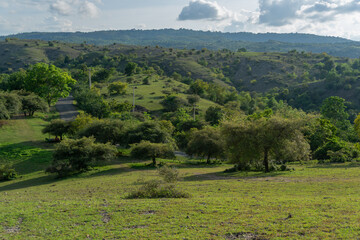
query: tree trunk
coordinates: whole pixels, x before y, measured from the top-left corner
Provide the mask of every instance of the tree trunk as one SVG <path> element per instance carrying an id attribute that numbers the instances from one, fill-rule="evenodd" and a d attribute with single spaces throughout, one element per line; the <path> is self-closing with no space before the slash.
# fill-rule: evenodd
<path id="1" fill-rule="evenodd" d="M 156 166 L 156 158 L 154 157 L 153 156 L 152 161 L 154 166 Z"/>
<path id="2" fill-rule="evenodd" d="M 269 167 L 268 153 L 269 151 L 270 150 L 266 149 L 264 151 L 264 159 L 263 163 L 265 168 L 265 172 L 267 173 L 270 172 Z"/>
<path id="3" fill-rule="evenodd" d="M 211 155 L 209 154 L 207 158 L 207 164 L 210 164 L 211 163 L 210 159 Z"/>

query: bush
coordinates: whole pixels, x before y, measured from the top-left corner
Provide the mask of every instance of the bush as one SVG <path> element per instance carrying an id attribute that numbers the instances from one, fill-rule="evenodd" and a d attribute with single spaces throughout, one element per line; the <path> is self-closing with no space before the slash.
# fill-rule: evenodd
<path id="1" fill-rule="evenodd" d="M 21 100 L 22 102 L 22 111 L 26 117 L 26 114 L 28 114 L 28 116 L 33 116 L 36 111 L 47 112 L 48 112 L 49 108 L 47 104 L 43 99 L 33 93 L 26 96 L 22 96 Z"/>
<path id="2" fill-rule="evenodd" d="M 58 145 L 53 155 L 53 159 L 52 164 L 49 168 L 47 168 L 46 172 L 51 173 L 57 173 L 61 177 L 80 172 L 85 171 L 94 166 L 100 162 L 111 160 L 115 157 L 117 153 L 117 149 L 113 146 L 109 144 L 96 144 L 94 138 L 84 138 L 86 137 L 76 140 L 69 139 L 62 142 Z"/>
<path id="3" fill-rule="evenodd" d="M 126 126 L 124 122 L 123 121 L 115 120 L 97 120 L 92 122 L 92 123 L 81 130 L 78 135 L 81 137 L 91 137 L 91 136 L 95 137 L 96 141 L 101 143 L 105 143 L 109 142 L 113 144 L 125 144 L 126 140 L 125 136 L 126 130 Z"/>
<path id="4" fill-rule="evenodd" d="M 63 120 L 57 119 L 53 120 L 52 120 L 49 125 L 48 125 L 41 131 L 45 134 L 48 133 L 57 137 L 59 136 L 61 141 L 63 138 L 63 136 L 70 132 L 70 124 L 67 122 Z"/>
<path id="5" fill-rule="evenodd" d="M 3 181 L 15 179 L 17 177 L 17 173 L 10 165 L 6 164 L 7 165 L 0 165 L 0 181 Z"/>
<path id="6" fill-rule="evenodd" d="M 159 176 L 163 178 L 162 180 L 151 180 L 146 182 L 138 189 L 127 196 L 128 199 L 141 198 L 186 198 L 190 197 L 190 195 L 177 189 L 176 186 L 179 177 L 179 173 L 177 169 L 170 167 L 165 166 L 158 169 Z"/>
<path id="7" fill-rule="evenodd" d="M 126 83 L 118 82 L 114 82 L 109 85 L 108 90 L 110 95 L 118 94 L 122 95 L 126 94 L 127 85 Z"/>
<path id="8" fill-rule="evenodd" d="M 158 168 L 158 172 L 161 177 L 162 177 L 165 182 L 170 183 L 174 183 L 178 181 L 179 177 L 179 172 L 176 168 L 172 167 L 169 167 L 165 165 L 164 167 Z"/>

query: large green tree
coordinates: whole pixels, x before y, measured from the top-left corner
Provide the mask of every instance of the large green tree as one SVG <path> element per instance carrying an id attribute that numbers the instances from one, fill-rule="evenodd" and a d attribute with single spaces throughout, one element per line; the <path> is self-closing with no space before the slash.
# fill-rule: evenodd
<path id="1" fill-rule="evenodd" d="M 207 163 L 211 163 L 210 162 L 211 157 L 219 157 L 223 156 L 224 150 L 224 141 L 219 130 L 215 128 L 211 127 L 207 127 L 201 130 L 194 130 L 190 135 L 190 139 L 187 146 L 186 153 L 190 155 L 202 156 L 207 158 Z"/>
<path id="2" fill-rule="evenodd" d="M 346 113 L 345 99 L 341 98 L 337 96 L 332 96 L 324 100 L 321 106 L 321 113 L 323 117 L 330 120 L 335 126 L 340 127 L 344 127 L 344 125 L 348 125 L 348 120 L 349 116 L 347 112 Z"/>
<path id="3" fill-rule="evenodd" d="M 33 92 L 45 99 L 49 106 L 53 103 L 55 103 L 59 98 L 68 96 L 71 89 L 71 84 L 75 84 L 76 82 L 68 73 L 53 65 L 49 65 L 45 63 L 37 63 L 29 68 L 27 72 L 27 76 L 24 85 L 26 90 Z"/>
<path id="4" fill-rule="evenodd" d="M 287 119 L 277 116 L 273 116 L 269 118 L 251 119 L 243 119 L 237 122 L 228 122 L 223 125 L 223 135 L 225 138 L 227 151 L 229 154 L 230 160 L 234 163 L 241 169 L 245 169 L 252 165 L 258 165 L 262 163 L 265 172 L 270 172 L 270 156 L 274 154 L 277 150 L 284 148 L 289 141 L 300 141 L 302 133 L 299 130 L 302 124 L 302 121 L 293 119 Z"/>

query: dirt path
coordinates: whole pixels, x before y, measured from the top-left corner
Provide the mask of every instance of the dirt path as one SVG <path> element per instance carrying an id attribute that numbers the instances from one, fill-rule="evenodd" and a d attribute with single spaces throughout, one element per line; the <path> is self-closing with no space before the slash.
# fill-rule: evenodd
<path id="1" fill-rule="evenodd" d="M 69 97 L 61 99 L 57 102 L 55 106 L 60 115 L 60 118 L 66 121 L 69 121 L 74 119 L 78 114 L 78 112 L 76 108 L 73 103 L 74 99 L 71 95 Z"/>

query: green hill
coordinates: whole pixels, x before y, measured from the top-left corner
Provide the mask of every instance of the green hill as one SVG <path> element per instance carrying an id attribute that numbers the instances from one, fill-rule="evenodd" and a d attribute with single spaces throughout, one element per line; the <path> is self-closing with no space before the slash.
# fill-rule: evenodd
<path id="1" fill-rule="evenodd" d="M 233 33 L 211 32 L 198 31 L 182 29 L 177 30 L 171 29 L 163 29 L 159 30 L 121 30 L 115 31 L 79 32 L 60 32 L 48 33 L 40 32 L 24 33 L 13 35 L 0 37 L 0 39 L 10 38 L 29 39 L 37 39 L 47 41 L 61 41 L 71 43 L 87 43 L 99 45 L 107 45 L 115 43 L 145 46 L 159 46 L 171 48 L 191 49 L 193 48 L 198 49 L 206 48 L 214 50 L 229 49 L 233 51 L 243 48 L 256 52 L 287 52 L 294 49 L 301 51 L 320 53 L 325 52 L 331 55 L 345 57 L 358 58 L 360 55 L 360 43 L 343 38 L 324 36 L 319 36 L 311 34 L 289 33 L 290 34 L 260 33 L 256 34 L 247 32 Z"/>
<path id="2" fill-rule="evenodd" d="M 357 96 L 360 88 L 358 79 L 360 75 L 359 60 L 346 58 L 332 57 L 326 54 L 316 54 L 297 51 L 293 50 L 286 53 L 262 53 L 224 50 L 214 51 L 204 48 L 200 50 L 193 49 L 187 50 L 170 48 L 113 44 L 106 46 L 99 46 L 88 44 L 72 44 L 55 41 L 48 42 L 37 40 L 27 40 L 9 39 L 5 42 L 0 43 L 0 73 L 11 73 L 20 68 L 25 68 L 30 64 L 43 61 L 52 63 L 71 72 L 74 78 L 78 80 L 87 81 L 87 73 L 81 73 L 85 67 L 92 67 L 95 72 L 104 69 L 111 69 L 115 71 L 110 80 L 115 81 L 121 79 L 125 81 L 124 71 L 127 62 L 135 62 L 145 72 L 149 69 L 153 69 L 151 74 L 161 75 L 183 83 L 174 83 L 173 87 L 180 84 L 185 87 L 179 92 L 186 93 L 189 84 L 197 79 L 216 84 L 225 88 L 234 87 L 239 92 L 253 92 L 272 95 L 278 100 L 284 100 L 293 106 L 307 110 L 317 109 L 322 100 L 331 95 L 337 95 L 352 103 L 351 108 L 360 109 L 360 102 Z M 151 109 L 158 109 L 160 99 L 151 99 L 149 95 L 145 98 Z M 211 100 L 224 105 L 215 97 L 207 97 Z M 181 79 L 173 79 L 173 74 L 179 74 Z M 155 92 L 159 93 L 159 90 L 146 90 L 150 93 Z M 148 89 L 156 86 L 155 84 Z"/>

